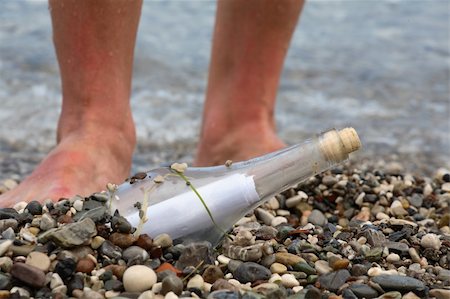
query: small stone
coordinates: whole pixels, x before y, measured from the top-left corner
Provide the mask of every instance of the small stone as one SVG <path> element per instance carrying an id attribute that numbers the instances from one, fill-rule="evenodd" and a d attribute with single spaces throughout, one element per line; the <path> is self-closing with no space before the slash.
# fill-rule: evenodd
<path id="1" fill-rule="evenodd" d="M 415 193 L 409 198 L 409 203 L 413 206 L 417 208 L 419 208 L 421 207 L 423 203 L 423 199 L 424 199 L 422 195 Z"/>
<path id="2" fill-rule="evenodd" d="M 325 186 L 330 187 L 337 183 L 338 181 L 335 176 L 327 175 L 326 175 L 322 178 L 322 182 Z"/>
<path id="3" fill-rule="evenodd" d="M 276 216 L 278 217 L 273 218 L 271 222 L 271 226 L 274 227 L 275 227 L 281 224 L 286 223 L 288 222 L 286 218 L 281 216 Z"/>
<path id="4" fill-rule="evenodd" d="M 240 265 L 233 273 L 234 277 L 242 283 L 253 282 L 259 280 L 267 280 L 270 278 L 271 274 L 270 270 L 256 263 L 252 262 L 245 262 Z"/>
<path id="5" fill-rule="evenodd" d="M 317 270 L 309 265 L 308 263 L 304 262 L 300 262 L 300 263 L 293 265 L 294 270 L 297 271 L 305 273 L 308 275 L 313 275 L 317 273 Z"/>
<path id="6" fill-rule="evenodd" d="M 191 243 L 186 246 L 182 252 L 181 255 L 175 265 L 175 267 L 179 269 L 183 269 L 188 266 L 196 267 L 201 261 L 205 265 L 210 264 L 214 264 L 215 258 L 212 246 L 209 242 L 194 242 L 196 243 Z"/>
<path id="7" fill-rule="evenodd" d="M 131 246 L 135 241 L 136 239 L 132 234 L 115 232 L 110 235 L 109 239 L 113 244 L 122 248 L 127 248 Z"/>
<path id="8" fill-rule="evenodd" d="M 13 243 L 13 241 L 11 240 L 0 240 L 0 256 L 3 256 L 9 249 Z"/>
<path id="9" fill-rule="evenodd" d="M 95 224 L 92 219 L 87 218 L 82 221 L 68 224 L 62 226 L 62 227 L 45 232 L 39 236 L 38 241 L 41 243 L 45 243 L 50 240 L 54 242 L 59 246 L 69 248 L 84 244 L 92 238 L 97 232 Z"/>
<path id="10" fill-rule="evenodd" d="M 35 251 L 28 254 L 27 258 L 25 263 L 29 265 L 33 266 L 45 272 L 49 271 L 50 264 L 51 262 L 49 258 L 46 254 L 39 252 Z"/>
<path id="11" fill-rule="evenodd" d="M 207 299 L 238 299 L 242 298 L 238 291 L 226 290 L 218 290 L 214 291 L 208 295 Z M 246 298 L 248 299 L 252 298 L 250 297 L 251 298 Z"/>
<path id="12" fill-rule="evenodd" d="M 365 253 L 365 257 L 368 261 L 375 262 L 380 260 L 382 256 L 383 252 L 383 248 L 381 247 L 376 247 L 371 249 L 366 252 Z"/>
<path id="13" fill-rule="evenodd" d="M 98 251 L 99 253 L 108 257 L 111 258 L 117 259 L 121 257 L 122 255 L 122 251 L 120 247 L 116 246 L 109 241 L 109 240 L 105 240 L 99 248 Z"/>
<path id="14" fill-rule="evenodd" d="M 188 166 L 187 163 L 173 163 L 170 167 L 177 172 L 182 173 L 186 170 Z"/>
<path id="15" fill-rule="evenodd" d="M 15 278 L 29 285 L 37 288 L 41 288 L 45 285 L 46 281 L 45 273 L 41 270 L 33 266 L 28 265 L 23 263 L 14 263 L 11 269 L 11 275 Z"/>
<path id="16" fill-rule="evenodd" d="M 311 211 L 311 213 L 308 218 L 308 222 L 318 226 L 326 226 L 324 225 L 328 222 L 326 217 L 325 216 L 320 210 L 315 209 Z"/>
<path id="17" fill-rule="evenodd" d="M 190 278 L 189 280 L 186 287 L 188 288 L 186 289 L 194 288 L 202 290 L 203 289 L 204 281 L 201 275 L 197 274 Z"/>
<path id="18" fill-rule="evenodd" d="M 53 273 L 50 280 L 50 288 L 53 289 L 62 285 L 64 285 L 64 283 L 60 276 L 56 273 Z"/>
<path id="19" fill-rule="evenodd" d="M 411 292 L 408 293 L 402 296 L 402 299 L 420 299 L 420 297 L 418 297 L 415 293 Z"/>
<path id="20" fill-rule="evenodd" d="M 280 263 L 287 266 L 291 266 L 297 264 L 301 262 L 305 262 L 305 260 L 301 257 L 294 254 L 289 253 L 285 252 L 279 252 L 275 253 L 276 262 Z"/>
<path id="21" fill-rule="evenodd" d="M 123 251 L 122 256 L 123 258 L 127 263 L 131 261 L 142 263 L 148 259 L 149 255 L 147 251 L 140 247 L 136 246 L 130 246 Z"/>
<path id="22" fill-rule="evenodd" d="M 347 259 L 339 259 L 335 261 L 331 264 L 331 266 L 333 269 L 334 270 L 347 269 L 348 265 L 349 267 L 350 261 Z"/>
<path id="23" fill-rule="evenodd" d="M 274 215 L 267 211 L 261 208 L 257 208 L 255 211 L 255 213 L 258 219 L 262 221 L 265 225 L 271 225 L 272 221 L 275 217 Z"/>
<path id="24" fill-rule="evenodd" d="M 150 268 L 146 266 L 140 265 L 134 265 L 125 270 L 123 277 L 123 281 L 124 287 L 127 292 L 142 292 L 149 289 L 156 283 L 157 279 L 156 273 Z"/>
<path id="25" fill-rule="evenodd" d="M 277 273 L 281 274 L 286 272 L 287 271 L 287 267 L 285 265 L 275 262 L 277 263 L 273 263 L 270 267 L 270 271 L 273 273 Z"/>
<path id="26" fill-rule="evenodd" d="M 224 277 L 224 274 L 220 267 L 213 265 L 209 265 L 204 271 L 202 275 L 203 278 L 205 282 L 207 282 L 213 284 L 215 281 Z"/>
<path id="27" fill-rule="evenodd" d="M 211 288 L 211 291 L 224 290 L 238 291 L 239 290 L 237 287 L 226 280 L 224 279 L 219 279 L 215 281 Z"/>
<path id="28" fill-rule="evenodd" d="M 374 289 L 367 285 L 363 284 L 360 284 L 356 283 L 358 284 L 353 284 L 350 286 L 350 290 L 359 298 L 367 298 L 365 299 L 377 298 L 378 296 L 378 292 Z"/>
<path id="29" fill-rule="evenodd" d="M 255 235 L 256 239 L 265 240 L 270 240 L 276 238 L 278 231 L 277 229 L 271 226 L 263 225 L 255 232 Z"/>
<path id="30" fill-rule="evenodd" d="M 297 280 L 293 274 L 283 274 L 281 277 L 281 281 L 282 285 L 288 288 L 293 288 L 291 287 L 299 286 L 300 284 L 298 280 Z"/>
<path id="31" fill-rule="evenodd" d="M 423 236 L 421 240 L 421 246 L 425 248 L 432 248 L 436 250 L 439 250 L 441 247 L 442 243 L 440 240 L 438 235 L 430 233 L 428 233 Z"/>
<path id="32" fill-rule="evenodd" d="M 445 183 L 441 185 L 441 189 L 446 192 L 450 192 L 450 183 L 446 182 L 448 183 Z"/>
<path id="33" fill-rule="evenodd" d="M 106 281 L 105 281 L 104 285 L 104 289 L 110 291 L 123 291 L 123 284 L 120 280 L 114 279 L 110 279 Z"/>
<path id="34" fill-rule="evenodd" d="M 155 246 L 159 246 L 163 248 L 166 248 L 172 246 L 173 244 L 172 238 L 167 234 L 164 233 L 157 236 L 153 239 L 153 245 Z"/>
<path id="35" fill-rule="evenodd" d="M 404 216 L 408 215 L 408 213 L 404 208 L 401 202 L 402 201 L 396 200 L 391 204 L 390 209 L 391 213 L 395 216 Z"/>
<path id="36" fill-rule="evenodd" d="M 40 229 L 43 231 L 47 231 L 51 229 L 56 227 L 57 223 L 56 222 L 51 216 L 50 214 L 46 213 L 44 213 L 41 218 L 40 225 Z"/>
<path id="37" fill-rule="evenodd" d="M 429 294 L 431 297 L 435 297 L 437 299 L 446 299 L 450 298 L 450 290 L 448 289 L 434 289 L 430 290 Z"/>
<path id="38" fill-rule="evenodd" d="M 138 238 L 135 243 L 135 245 L 140 247 L 148 251 L 149 250 L 151 250 L 153 246 L 153 241 L 151 237 L 150 237 L 146 234 L 140 234 Z"/>
<path id="39" fill-rule="evenodd" d="M 386 258 L 386 261 L 390 263 L 394 263 L 399 261 L 401 260 L 399 255 L 394 253 L 389 254 Z"/>
<path id="40" fill-rule="evenodd" d="M 425 284 L 421 281 L 412 277 L 396 275 L 380 275 L 372 278 L 372 281 L 378 284 L 386 291 L 393 291 L 391 290 L 407 292 L 412 291 L 420 291 L 425 289 Z"/>
<path id="41" fill-rule="evenodd" d="M 321 275 L 329 273 L 333 270 L 329 265 L 327 261 L 321 260 L 319 260 L 314 263 L 315 269 L 319 275 Z"/>
<path id="42" fill-rule="evenodd" d="M 154 293 L 153 291 L 149 290 L 150 291 L 146 291 L 140 294 L 138 298 L 137 296 L 137 299 L 155 299 L 157 298 Z M 118 299 L 122 299 L 122 297 L 117 297 L 119 298 L 115 298 Z M 162 299 L 161 297 L 157 299 Z"/>
<path id="43" fill-rule="evenodd" d="M 333 272 L 326 274 L 325 274 L 319 277 L 318 281 L 320 284 L 321 288 L 322 288 L 335 292 L 345 283 L 347 279 L 351 276 L 348 270 L 341 270 Z"/>
<path id="44" fill-rule="evenodd" d="M 167 275 L 162 281 L 161 293 L 162 295 L 166 295 L 167 293 L 172 292 L 176 294 L 176 295 L 180 295 L 182 293 L 183 289 L 183 281 L 178 277 L 174 275 Z"/>
<path id="45" fill-rule="evenodd" d="M 71 277 L 74 273 L 76 268 L 76 263 L 73 259 L 69 258 L 64 258 L 66 259 L 61 259 L 56 265 L 54 271 L 54 272 L 59 274 L 62 279 L 67 279 Z"/>
<path id="46" fill-rule="evenodd" d="M 27 209 L 30 214 L 35 215 L 41 215 L 42 213 L 42 206 L 40 202 L 36 201 L 30 201 L 25 208 L 26 209 Z"/>
<path id="47" fill-rule="evenodd" d="M 97 249 L 102 245 L 105 240 L 103 237 L 99 236 L 96 236 L 92 239 L 91 246 L 93 249 Z"/>
<path id="48" fill-rule="evenodd" d="M 77 263 L 76 268 L 76 272 L 80 272 L 89 274 L 94 270 L 96 265 L 94 261 L 90 258 L 81 258 Z"/>
<path id="49" fill-rule="evenodd" d="M 11 277 L 8 275 L 6 275 L 1 272 L 0 273 L 0 290 L 9 289 L 11 286 Z M 8 296 L 7 298 L 9 298 Z"/>

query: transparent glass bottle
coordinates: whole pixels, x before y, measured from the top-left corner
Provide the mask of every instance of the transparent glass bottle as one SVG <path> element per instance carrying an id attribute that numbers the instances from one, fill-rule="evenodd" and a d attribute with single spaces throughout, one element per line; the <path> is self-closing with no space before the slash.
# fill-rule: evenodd
<path id="1" fill-rule="evenodd" d="M 154 237 L 162 233 L 167 233 L 174 239 L 184 241 L 207 240 L 216 245 L 223 236 L 224 232 L 232 227 L 234 223 L 253 209 L 262 204 L 276 194 L 296 185 L 303 180 L 322 172 L 347 159 L 350 153 L 360 148 L 361 144 L 356 132 L 352 127 L 338 131 L 334 129 L 317 135 L 313 138 L 296 145 L 253 159 L 228 165 L 211 167 L 189 167 L 180 173 L 169 167 L 159 168 L 148 172 L 145 178 L 119 185 L 111 204 L 112 211 L 118 210 L 132 225 L 137 227 L 142 217 L 147 218 L 141 227 L 142 232 Z M 209 210 L 202 204 L 199 194 L 204 201 Z"/>

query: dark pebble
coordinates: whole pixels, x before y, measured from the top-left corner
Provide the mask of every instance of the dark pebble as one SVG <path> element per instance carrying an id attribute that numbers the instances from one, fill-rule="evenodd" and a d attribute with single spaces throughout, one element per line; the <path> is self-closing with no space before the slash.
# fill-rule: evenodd
<path id="1" fill-rule="evenodd" d="M 263 225 L 255 232 L 255 235 L 257 239 L 265 240 L 269 240 L 274 239 L 277 235 L 278 231 L 274 227 Z"/>
<path id="2" fill-rule="evenodd" d="M 112 217 L 111 221 L 112 229 L 121 233 L 130 233 L 133 231 L 133 227 L 132 226 L 128 221 L 127 219 L 119 215 L 116 215 Z"/>
<path id="3" fill-rule="evenodd" d="M 204 281 L 212 284 L 217 280 L 224 277 L 224 274 L 220 267 L 213 265 L 209 265 L 204 271 L 202 275 Z"/>
<path id="4" fill-rule="evenodd" d="M 8 289 L 9 291 L 10 287 L 10 284 L 11 280 L 10 275 L 0 272 L 0 290 L 4 290 Z"/>
<path id="5" fill-rule="evenodd" d="M 175 267 L 179 269 L 183 269 L 187 266 L 198 266 L 202 261 L 204 265 L 214 264 L 215 256 L 211 243 L 207 242 L 196 242 L 190 244 L 185 247 L 179 259 L 176 263 Z"/>
<path id="6" fill-rule="evenodd" d="M 153 242 L 152 238 L 150 237 L 146 234 L 141 234 L 138 238 L 135 243 L 135 245 L 140 247 L 148 251 L 149 250 L 152 248 Z"/>
<path id="7" fill-rule="evenodd" d="M 380 275 L 372 278 L 372 281 L 378 284 L 386 291 L 398 291 L 402 292 L 417 291 L 421 291 L 425 289 L 425 284 L 421 281 L 412 277 L 396 275 Z"/>
<path id="8" fill-rule="evenodd" d="M 60 277 L 64 280 L 66 280 L 71 277 L 74 273 L 76 268 L 76 262 L 72 259 L 69 258 L 61 260 L 56 264 L 54 271 L 54 272 L 58 273 Z"/>
<path id="9" fill-rule="evenodd" d="M 322 298 L 322 294 L 320 290 L 314 287 L 312 287 L 307 290 L 307 291 L 304 298 L 307 299 L 320 299 Z"/>
<path id="10" fill-rule="evenodd" d="M 358 299 L 358 297 L 348 288 L 343 291 L 342 296 L 345 299 Z"/>
<path id="11" fill-rule="evenodd" d="M 362 264 L 353 264 L 351 271 L 352 275 L 357 277 L 360 276 L 366 275 L 368 270 L 370 266 L 369 264 L 369 266 Z"/>
<path id="12" fill-rule="evenodd" d="M 217 279 L 213 284 L 211 288 L 211 291 L 221 290 L 222 289 L 234 291 L 239 291 L 239 289 L 235 286 L 226 280 L 224 279 Z"/>
<path id="13" fill-rule="evenodd" d="M 45 274 L 43 271 L 35 267 L 22 263 L 14 263 L 10 271 L 11 275 L 15 278 L 33 287 L 40 288 L 44 286 L 46 281 Z"/>
<path id="14" fill-rule="evenodd" d="M 0 219 L 17 219 L 19 215 L 17 211 L 15 209 L 11 208 L 0 208 Z"/>
<path id="15" fill-rule="evenodd" d="M 364 298 L 369 299 L 378 297 L 378 292 L 369 286 L 364 284 L 353 284 L 350 286 L 350 290 L 359 298 Z"/>
<path id="16" fill-rule="evenodd" d="M 75 289 L 82 290 L 83 290 L 84 286 L 84 278 L 82 275 L 76 274 L 74 275 L 67 281 L 66 285 L 68 289 L 68 294 L 71 294 Z"/>
<path id="17" fill-rule="evenodd" d="M 105 282 L 104 285 L 105 290 L 110 291 L 108 290 L 119 291 L 123 291 L 123 284 L 120 280 L 114 279 L 110 279 Z"/>
<path id="18" fill-rule="evenodd" d="M 241 297 L 240 293 L 236 291 L 224 290 L 218 290 L 213 292 L 208 295 L 207 299 L 241 299 Z"/>
<path id="19" fill-rule="evenodd" d="M 329 290 L 333 292 L 335 292 L 345 283 L 347 279 L 351 276 L 348 270 L 340 270 L 334 272 L 328 273 L 319 277 L 318 281 L 320 284 L 321 288 Z"/>
<path id="20" fill-rule="evenodd" d="M 103 242 L 99 249 L 99 253 L 113 259 L 117 259 L 121 257 L 122 255 L 122 249 L 121 251 L 120 247 L 116 246 L 113 244 L 108 240 L 107 240 Z"/>
<path id="21" fill-rule="evenodd" d="M 175 275 L 167 275 L 162 281 L 161 295 L 165 295 L 171 291 L 177 295 L 181 294 L 183 290 L 183 282 L 180 278 Z"/>
<path id="22" fill-rule="evenodd" d="M 252 262 L 245 262 L 240 265 L 233 273 L 234 277 L 242 283 L 253 282 L 257 281 L 258 280 L 267 280 L 269 279 L 271 275 L 271 271 L 268 269 L 256 263 Z"/>
<path id="23" fill-rule="evenodd" d="M 42 206 L 40 202 L 36 201 L 32 201 L 28 203 L 25 209 L 28 210 L 29 213 L 33 215 L 41 215 L 42 213 Z"/>

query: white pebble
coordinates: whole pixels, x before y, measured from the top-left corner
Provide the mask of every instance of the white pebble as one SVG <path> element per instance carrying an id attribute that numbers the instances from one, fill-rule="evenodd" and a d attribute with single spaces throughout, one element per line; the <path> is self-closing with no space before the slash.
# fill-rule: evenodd
<path id="1" fill-rule="evenodd" d="M 283 223 L 287 223 L 288 222 L 286 218 L 281 216 L 276 216 L 278 217 L 273 218 L 271 222 L 271 226 L 274 227 L 275 227 Z"/>
<path id="2" fill-rule="evenodd" d="M 400 256 L 398 254 L 393 253 L 389 254 L 386 258 L 386 261 L 390 263 L 394 263 L 400 261 Z"/>
<path id="3" fill-rule="evenodd" d="M 154 284 L 151 289 L 152 292 L 157 294 L 158 293 L 161 291 L 162 287 L 162 282 L 158 282 Z"/>
<path id="4" fill-rule="evenodd" d="M 303 286 L 296 286 L 291 289 L 295 292 L 293 293 L 297 293 L 302 290 L 303 290 Z"/>
<path id="5" fill-rule="evenodd" d="M 123 281 L 124 287 L 127 292 L 141 292 L 149 289 L 155 284 L 157 280 L 156 273 L 150 268 L 146 266 L 140 265 L 134 265 L 125 270 L 123 277 Z"/>
<path id="6" fill-rule="evenodd" d="M 202 276 L 198 274 L 194 276 L 188 281 L 187 286 L 188 289 L 191 288 L 203 289 L 204 281 Z"/>
<path id="7" fill-rule="evenodd" d="M 172 291 L 168 292 L 165 296 L 164 299 L 176 299 L 180 298 L 173 292 Z"/>
<path id="8" fill-rule="evenodd" d="M 116 291 L 110 290 L 105 292 L 105 297 L 109 299 L 110 298 L 118 297 L 119 296 L 121 292 L 120 291 Z"/>
<path id="9" fill-rule="evenodd" d="M 264 224 L 269 225 L 271 225 L 272 220 L 276 217 L 271 214 L 271 213 L 261 208 L 257 208 L 255 211 L 255 213 L 258 219 L 264 222 Z"/>
<path id="10" fill-rule="evenodd" d="M 293 288 L 291 287 L 299 286 L 300 285 L 298 280 L 297 280 L 293 274 L 283 274 L 281 277 L 281 281 L 282 285 L 288 288 Z"/>
<path id="11" fill-rule="evenodd" d="M 10 247 L 13 243 L 13 241 L 11 240 L 3 240 L 5 241 L 0 241 L 1 242 L 0 245 L 0 257 L 4 255 L 9 249 Z"/>
<path id="12" fill-rule="evenodd" d="M 62 279 L 59 274 L 55 273 L 53 273 L 51 277 L 50 284 L 50 288 L 53 289 L 54 289 L 59 286 L 64 285 L 64 283 Z"/>
<path id="13" fill-rule="evenodd" d="M 232 273 L 228 273 L 224 275 L 224 278 L 227 279 L 232 279 L 233 277 Z"/>
<path id="14" fill-rule="evenodd" d="M 332 270 L 332 269 L 329 265 L 327 261 L 321 260 L 317 260 L 314 265 L 316 270 L 319 275 L 330 273 Z"/>
<path id="15" fill-rule="evenodd" d="M 369 276 L 374 277 L 372 276 L 387 275 L 398 275 L 398 271 L 394 270 L 395 269 L 388 270 L 384 270 L 378 267 L 373 267 L 369 269 L 367 273 L 368 275 Z"/>
<path id="16" fill-rule="evenodd" d="M 421 246 L 425 248 L 432 248 L 436 250 L 439 250 L 441 246 L 442 242 L 440 241 L 439 236 L 435 234 L 430 233 L 425 235 L 424 235 L 421 240 Z"/>
<path id="17" fill-rule="evenodd" d="M 450 192 L 450 183 L 444 183 L 443 185 L 442 183 L 441 189 L 446 192 Z"/>
<path id="18" fill-rule="evenodd" d="M 228 265 L 228 263 L 229 263 L 231 259 L 222 254 L 218 256 L 217 259 L 220 264 Z"/>
<path id="19" fill-rule="evenodd" d="M 384 220 L 384 219 L 388 220 L 390 217 L 386 214 L 382 212 L 378 212 L 376 215 L 376 219 L 379 220 Z"/>
<path id="20" fill-rule="evenodd" d="M 402 203 L 398 200 L 394 200 L 390 207 L 391 213 L 395 216 L 403 216 L 408 215 L 408 213 L 403 207 Z"/>
<path id="21" fill-rule="evenodd" d="M 276 283 L 281 281 L 282 280 L 281 276 L 277 273 L 273 273 L 275 274 L 272 274 L 269 280 L 270 283 Z"/>
<path id="22" fill-rule="evenodd" d="M 24 201 L 23 201 L 16 203 L 13 207 L 14 209 L 20 213 L 21 212 L 24 210 L 28 203 Z"/>
<path id="23" fill-rule="evenodd" d="M 155 295 L 153 291 L 148 291 L 141 293 L 138 298 L 139 299 L 152 299 L 156 296 Z"/>

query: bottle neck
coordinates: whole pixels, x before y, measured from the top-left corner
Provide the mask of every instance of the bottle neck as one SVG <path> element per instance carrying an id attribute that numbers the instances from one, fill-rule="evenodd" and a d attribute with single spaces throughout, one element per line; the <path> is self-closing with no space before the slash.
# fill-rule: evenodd
<path id="1" fill-rule="evenodd" d="M 315 175 L 322 172 L 347 159 L 349 155 L 345 150 L 338 133 L 336 130 L 330 130 L 304 142 L 258 158 L 243 162 L 240 166 L 245 169 L 245 173 L 253 177 L 257 193 L 262 201 L 266 200 L 278 193 L 282 192 Z M 330 155 L 330 149 L 333 145 L 335 155 Z"/>

